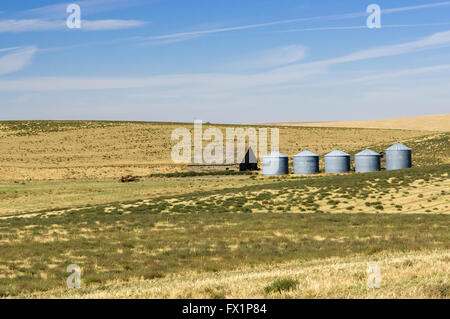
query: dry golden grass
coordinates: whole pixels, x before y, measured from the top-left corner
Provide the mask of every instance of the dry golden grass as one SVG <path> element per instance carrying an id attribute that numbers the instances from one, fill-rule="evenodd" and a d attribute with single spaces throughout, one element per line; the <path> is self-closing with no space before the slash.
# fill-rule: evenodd
<path id="1" fill-rule="evenodd" d="M 439 115 L 434 115 L 413 117 L 376 120 L 354 121 L 315 122 L 296 122 L 275 123 L 278 125 L 312 127 L 334 127 L 357 128 L 393 129 L 419 130 L 430 131 L 443 131 L 447 132 L 450 131 L 450 114 L 441 114 Z"/>
<path id="2" fill-rule="evenodd" d="M 62 209 L 62 212 L 67 211 L 66 207 L 83 207 L 121 201 L 128 201 L 161 196 L 185 194 L 194 191 L 205 191 L 259 184 L 271 181 L 257 181 L 246 176 L 211 176 L 200 178 L 149 178 L 133 183 L 121 183 L 116 180 L 92 180 L 36 181 L 17 183 L 6 181 L 0 182 L 0 216 L 23 212 L 29 212 L 52 209 Z M 25 216 L 34 216 L 34 214 L 22 215 Z"/>
<path id="3" fill-rule="evenodd" d="M 117 178 L 123 175 L 132 175 L 143 176 L 153 173 L 175 172 L 185 170 L 185 165 L 175 165 L 171 159 L 171 149 L 178 142 L 170 140 L 172 130 L 178 127 L 187 127 L 192 131 L 192 124 L 115 122 L 99 125 L 104 122 L 87 125 L 92 122 L 82 122 L 77 127 L 70 122 L 66 123 L 39 122 L 33 123 L 37 128 L 30 128 L 24 124 L 18 129 L 4 122 L 0 122 L 0 180 L 46 180 L 79 179 L 96 179 Z M 305 148 L 322 155 L 336 148 L 346 151 L 357 151 L 369 146 L 380 144 L 391 144 L 398 141 L 406 141 L 433 134 L 425 131 L 360 129 L 336 128 L 320 128 L 280 127 L 280 151 L 292 156 Z M 50 124 L 54 126 L 51 130 L 45 128 Z M 225 126 L 219 126 L 225 134 Z M 204 124 L 204 129 L 211 127 Z"/>
<path id="4" fill-rule="evenodd" d="M 189 273 L 173 275 L 163 278 L 148 280 L 135 279 L 128 282 L 110 282 L 105 285 L 94 285 L 87 288 L 75 289 L 61 289 L 38 293 L 21 295 L 18 297 L 33 298 L 450 298 L 450 250 L 435 250 L 417 252 L 378 254 L 369 257 L 364 256 L 333 258 L 308 262 L 294 261 L 287 263 L 243 268 L 232 271 L 224 271 L 213 273 Z M 375 263 L 381 268 L 381 288 L 368 288 L 366 271 L 369 263 Z M 297 281 L 297 287 L 288 291 L 266 293 L 264 288 L 277 280 L 286 278 Z"/>
<path id="5" fill-rule="evenodd" d="M 103 128 L 84 128 L 40 133 L 24 136 L 16 135 L 3 137 L 0 141 L 1 150 L 0 161 L 0 180 L 52 179 L 89 178 L 110 178 L 128 174 L 137 175 L 146 175 L 150 172 L 164 172 L 170 163 L 167 159 L 170 154 L 171 145 L 170 138 L 171 131 L 175 126 L 168 124 L 148 124 L 130 123 L 124 124 L 120 122 L 116 125 Z M 182 170 L 177 165 L 170 165 L 173 171 Z"/>
<path id="6" fill-rule="evenodd" d="M 221 201 L 237 201 L 237 197 L 245 198 L 245 204 L 252 213 L 266 212 L 269 207 L 281 213 L 312 213 L 318 210 L 330 213 L 378 213 L 382 212 L 395 214 L 402 213 L 413 214 L 417 213 L 442 214 L 450 214 L 450 193 L 446 190 L 450 190 L 450 180 L 447 172 L 431 176 L 427 176 L 426 180 L 419 178 L 410 183 L 406 183 L 399 178 L 389 178 L 383 188 L 378 185 L 384 177 L 377 178 L 373 175 L 357 174 L 353 173 L 347 174 L 342 174 L 342 177 L 354 178 L 367 177 L 367 185 L 359 184 L 358 189 L 365 192 L 365 196 L 348 196 L 344 190 L 349 185 L 343 185 L 343 181 L 339 181 L 338 176 L 334 176 L 335 182 L 330 181 L 328 186 L 334 184 L 335 188 L 325 190 L 327 195 L 323 194 L 326 183 L 319 186 L 310 186 L 317 180 L 334 177 L 326 174 L 316 175 L 310 178 L 309 186 L 301 187 L 292 187 L 282 190 L 279 185 L 273 189 L 253 190 L 247 188 L 234 190 L 234 192 L 220 196 Z M 176 205 L 195 205 L 198 201 L 213 203 L 217 198 L 216 194 L 202 196 L 190 197 L 184 200 L 177 200 Z M 295 181 L 298 176 L 269 178 L 260 176 L 256 180 L 262 183 L 272 181 Z M 316 206 L 309 207 L 306 204 L 310 198 Z M 264 205 L 259 205 L 266 200 L 271 200 Z M 171 211 L 169 206 L 166 211 Z"/>

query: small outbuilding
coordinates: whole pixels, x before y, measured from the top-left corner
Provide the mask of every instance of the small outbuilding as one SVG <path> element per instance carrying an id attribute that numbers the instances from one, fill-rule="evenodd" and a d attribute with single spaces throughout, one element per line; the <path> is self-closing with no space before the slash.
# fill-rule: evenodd
<path id="1" fill-rule="evenodd" d="M 410 168 L 412 163 L 411 156 L 411 149 L 408 147 L 400 143 L 397 143 L 386 149 L 386 170 L 392 170 Z"/>
<path id="2" fill-rule="evenodd" d="M 380 165 L 381 155 L 378 153 L 368 148 L 356 154 L 355 155 L 355 171 L 358 172 L 370 172 L 379 171 L 380 169 Z"/>
<path id="3" fill-rule="evenodd" d="M 308 150 L 305 150 L 295 155 L 294 156 L 293 160 L 294 174 L 314 174 L 319 172 L 319 156 L 316 154 Z"/>
<path id="4" fill-rule="evenodd" d="M 325 172 L 328 173 L 342 173 L 350 171 L 350 155 L 344 152 L 337 149 L 329 153 L 324 156 L 325 162 Z"/>
<path id="5" fill-rule="evenodd" d="M 279 152 L 273 152 L 263 157 L 263 163 L 262 174 L 268 176 L 280 175 L 284 175 L 289 173 L 289 165 L 288 156 Z"/>
<path id="6" fill-rule="evenodd" d="M 254 170 L 258 170 L 257 159 L 251 147 L 249 147 L 244 157 L 241 161 L 239 165 L 239 170 L 241 171 Z"/>

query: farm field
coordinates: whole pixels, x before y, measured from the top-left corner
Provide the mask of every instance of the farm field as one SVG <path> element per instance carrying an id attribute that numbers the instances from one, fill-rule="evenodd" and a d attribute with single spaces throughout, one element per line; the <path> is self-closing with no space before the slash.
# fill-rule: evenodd
<path id="1" fill-rule="evenodd" d="M 337 127 L 356 128 L 395 129 L 421 130 L 430 131 L 441 131 L 446 132 L 450 131 L 450 114 L 440 114 L 438 115 L 432 115 L 412 117 L 377 120 L 355 121 L 324 122 L 294 122 L 276 123 L 279 125 L 311 127 Z"/>
<path id="2" fill-rule="evenodd" d="M 337 257 L 307 262 L 299 260 L 273 265 L 256 265 L 231 271 L 226 271 L 199 273 L 194 272 L 179 276 L 171 276 L 149 280 L 135 279 L 127 282 L 113 281 L 102 287 L 94 286 L 77 290 L 58 289 L 32 294 L 34 298 L 171 298 L 210 298 L 214 299 L 233 298 L 378 298 L 448 298 L 449 294 L 448 278 L 450 250 L 434 250 L 432 251 L 385 253 L 370 257 Z M 368 289 L 366 283 L 366 270 L 368 262 L 378 264 L 383 270 L 383 280 L 387 282 L 381 289 Z"/>
<path id="3" fill-rule="evenodd" d="M 179 172 L 185 170 L 185 165 L 174 165 L 171 159 L 171 149 L 177 141 L 171 141 L 171 131 L 178 127 L 185 127 L 193 131 L 192 123 L 99 122 L 79 121 L 30 121 L 16 122 L 0 122 L 0 180 L 18 181 L 37 180 L 99 179 L 116 178 L 125 175 L 145 176 L 151 173 L 160 173 Z M 367 147 L 372 147 L 376 150 L 399 141 L 406 143 L 426 139 L 448 139 L 448 133 L 412 130 L 333 128 L 310 128 L 279 126 L 280 151 L 291 157 L 305 148 L 320 155 L 325 154 L 336 148 L 351 153 L 355 153 Z M 237 126 L 221 125 L 220 128 L 233 127 Z M 204 124 L 204 130 L 211 126 Z M 270 137 L 268 141 L 270 150 Z"/>
<path id="4" fill-rule="evenodd" d="M 303 263 L 338 257 L 342 263 L 353 257 L 368 261 L 385 254 L 407 253 L 410 260 L 417 254 L 439 254 L 438 261 L 445 264 L 448 260 L 450 217 L 448 183 L 449 164 L 414 168 L 407 171 L 387 171 L 376 174 L 354 174 L 308 178 L 272 178 L 270 183 L 166 196 L 143 200 L 106 204 L 69 211 L 43 211 L 23 216 L 18 215 L 0 219 L 0 243 L 2 251 L 0 290 L 3 297 L 30 296 L 66 290 L 65 298 L 73 293 L 65 289 L 65 267 L 73 262 L 83 268 L 83 283 L 86 294 L 113 283 L 127 286 L 127 282 L 153 285 L 151 280 L 176 277 L 181 281 L 194 272 L 207 276 L 254 266 L 274 266 L 295 261 L 302 267 Z M 417 274 L 416 288 L 409 291 L 417 297 L 436 292 L 441 297 L 448 297 L 448 273 L 445 268 L 437 268 L 436 273 L 425 271 Z M 390 286 L 380 297 L 389 295 L 399 289 Z M 269 280 L 256 283 L 256 287 L 271 284 Z M 424 195 L 416 190 L 425 189 L 429 190 Z M 117 296 L 126 296 L 126 292 L 117 292 Z M 364 281 L 355 277 L 356 285 Z M 429 276 L 434 278 L 430 288 Z M 293 290 L 300 296 L 305 292 Z M 179 296 L 190 297 L 181 291 Z"/>
<path id="5" fill-rule="evenodd" d="M 206 190 L 236 187 L 261 183 L 245 175 L 243 176 L 226 176 L 199 178 L 143 178 L 137 183 L 118 183 L 118 179 L 84 180 L 25 181 L 16 183 L 7 181 L 0 181 L 0 217 L 11 214 L 53 209 L 66 209 L 70 207 L 83 207 L 119 201 L 126 201 L 144 198 L 159 197 L 165 195 L 174 195 L 192 192 L 192 189 Z"/>
<path id="6" fill-rule="evenodd" d="M 151 175 L 157 173 L 182 172 L 186 167 L 170 164 L 171 130 L 181 125 L 173 123 L 102 122 L 1 122 L 0 131 L 0 297 L 9 298 L 450 298 L 449 260 L 450 256 L 450 132 L 380 129 L 280 127 L 280 150 L 291 157 L 305 147 L 322 155 L 337 147 L 352 154 L 366 147 L 381 151 L 399 140 L 413 149 L 413 168 L 407 170 L 301 176 L 264 177 L 260 175 L 194 176 Z M 373 262 L 380 265 L 383 277 L 382 288 L 373 290 L 366 287 L 366 266 Z M 82 288 L 74 290 L 66 287 L 66 266 L 77 263 L 82 268 Z M 139 182 L 119 183 L 119 176 L 139 175 Z"/>
<path id="7" fill-rule="evenodd" d="M 329 302 L 323 299 L 426 299 L 434 308 L 450 299 L 450 37 L 450 0 L 367 3 L 363 1 L 166 1 L 135 0 L 25 1 L 3 0 L 0 9 L 0 195 L 0 302 L 18 311 L 17 302 L 39 307 L 43 299 L 94 299 L 88 302 L 75 301 L 77 309 L 84 303 L 117 312 L 128 312 L 123 302 L 97 299 L 156 299 L 136 302 L 147 311 L 177 318 L 288 317 L 290 313 L 304 313 L 307 307 L 323 310 L 359 303 L 340 300 Z M 300 299 L 318 299 L 310 303 Z"/>

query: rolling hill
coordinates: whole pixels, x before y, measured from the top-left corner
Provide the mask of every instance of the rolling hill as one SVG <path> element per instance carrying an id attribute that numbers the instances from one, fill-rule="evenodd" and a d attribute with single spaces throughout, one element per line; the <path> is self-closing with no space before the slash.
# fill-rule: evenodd
<path id="1" fill-rule="evenodd" d="M 342 121 L 320 122 L 292 122 L 274 123 L 277 125 L 311 127 L 334 127 L 357 128 L 388 129 L 420 130 L 429 131 L 439 131 L 446 132 L 450 131 L 450 114 L 441 114 L 439 115 L 432 115 L 412 117 L 398 118 L 376 120 L 354 121 Z"/>
<path id="2" fill-rule="evenodd" d="M 171 158 L 171 149 L 178 141 L 171 141 L 171 132 L 178 127 L 184 127 L 190 130 L 192 135 L 193 127 L 191 123 L 119 122 L 85 121 L 0 121 L 0 180 L 46 180 L 118 178 L 125 175 L 145 176 L 154 173 L 167 173 L 185 170 L 185 165 L 174 164 Z M 396 142 L 412 143 L 426 139 L 442 139 L 441 135 L 448 133 L 412 130 L 311 127 L 277 126 L 279 130 L 280 151 L 291 157 L 305 148 L 322 156 L 335 148 L 352 153 L 370 147 L 379 151 Z M 448 162 L 442 150 L 436 150 L 439 158 L 435 164 Z M 219 125 L 223 132 L 234 125 Z M 212 125 L 203 125 L 204 130 Z M 418 148 L 415 152 L 420 152 L 423 148 Z M 427 145 L 436 145 L 430 141 Z M 414 165 L 421 164 L 417 161 Z"/>

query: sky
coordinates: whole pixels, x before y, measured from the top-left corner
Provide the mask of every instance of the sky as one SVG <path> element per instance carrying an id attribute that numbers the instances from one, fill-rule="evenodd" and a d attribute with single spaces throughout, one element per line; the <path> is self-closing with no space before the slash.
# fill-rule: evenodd
<path id="1" fill-rule="evenodd" d="M 214 123 L 241 123 L 331 121 L 377 119 L 449 113 L 450 107 L 450 1 L 398 0 L 394 1 L 322 0 L 94 0 L 66 1 L 2 0 L 0 4 L 0 120 L 122 120 L 191 122 L 197 119 Z M 81 28 L 69 29 L 66 22 L 70 14 L 66 9 L 72 2 L 80 6 Z M 371 3 L 381 7 L 380 28 L 367 28 L 367 9 Z"/>

